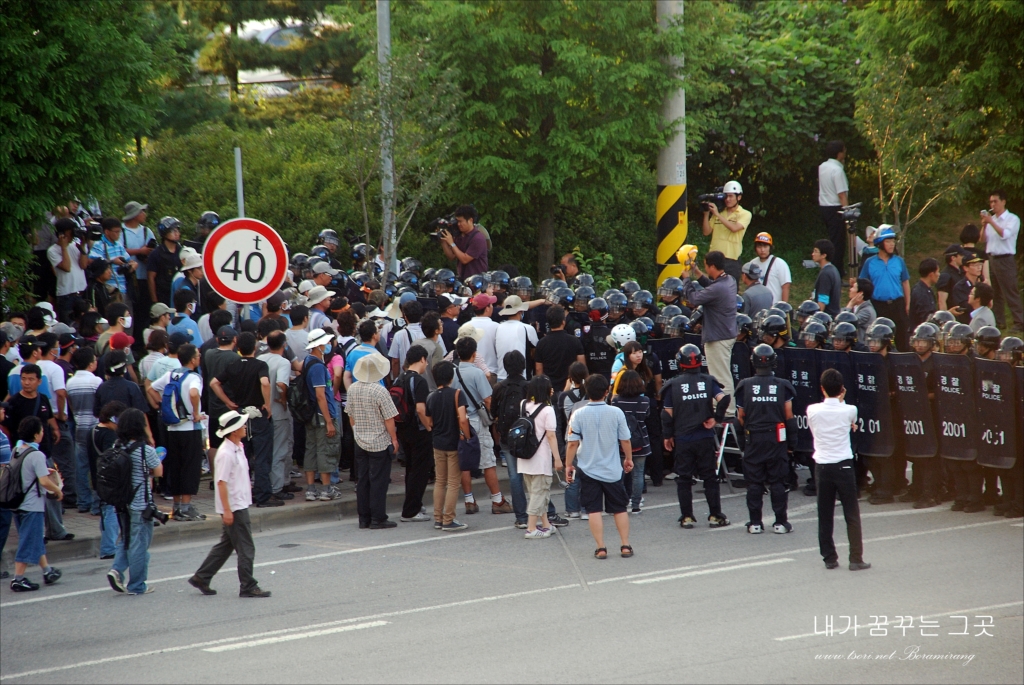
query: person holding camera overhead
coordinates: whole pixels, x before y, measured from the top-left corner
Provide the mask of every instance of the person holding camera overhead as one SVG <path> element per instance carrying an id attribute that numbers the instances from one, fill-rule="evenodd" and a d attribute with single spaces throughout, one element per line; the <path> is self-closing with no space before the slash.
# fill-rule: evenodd
<path id="1" fill-rule="evenodd" d="M 73 219 L 60 219 L 54 224 L 58 242 L 47 249 L 47 257 L 55 272 L 57 281 L 56 291 L 58 319 L 62 322 L 68 322 L 74 301 L 83 295 L 87 286 L 85 270 L 89 263 L 88 255 L 91 245 L 86 234 L 76 239 L 76 233 L 80 227 Z"/>
<path id="2" fill-rule="evenodd" d="M 720 211 L 714 202 L 702 202 L 703 217 L 702 224 L 703 235 L 712 237 L 709 251 L 720 251 L 725 257 L 725 271 L 738 283 L 741 279 L 741 264 L 739 260 L 742 250 L 742 239 L 753 217 L 749 211 L 741 207 L 739 203 L 742 196 L 742 186 L 736 181 L 729 181 L 721 188 L 724 195 L 724 211 Z"/>
<path id="3" fill-rule="evenodd" d="M 459 235 L 454 237 L 447 229 L 441 228 L 438 232 L 438 237 L 440 241 L 446 258 L 457 261 L 457 270 L 460 280 L 474 275 L 483 273 L 488 270 L 488 244 L 487 237 L 475 224 L 477 217 L 475 208 L 471 205 L 462 205 L 455 212 Z"/>
<path id="4" fill-rule="evenodd" d="M 89 254 L 90 259 L 103 259 L 109 264 L 113 272 L 113 280 L 117 289 L 122 295 L 126 293 L 127 281 L 126 277 L 135 278 L 134 271 L 137 266 L 137 262 L 132 260 L 121 241 L 122 226 L 120 221 L 113 217 L 106 217 L 101 222 L 103 234 L 101 239 L 93 244 Z M 125 302 L 131 306 L 130 302 Z"/>

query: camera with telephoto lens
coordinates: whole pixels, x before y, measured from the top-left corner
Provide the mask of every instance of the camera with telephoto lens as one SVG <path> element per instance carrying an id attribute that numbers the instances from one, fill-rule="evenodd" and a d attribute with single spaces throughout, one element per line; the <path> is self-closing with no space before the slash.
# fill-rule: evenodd
<path id="1" fill-rule="evenodd" d="M 102 239 L 102 229 L 100 223 L 93 220 L 89 220 L 84 227 L 79 226 L 75 230 L 74 234 L 76 239 L 94 242 L 98 241 Z"/>
<path id="2" fill-rule="evenodd" d="M 711 204 L 716 205 L 721 212 L 725 207 L 725 198 L 724 187 L 717 187 L 712 193 L 699 195 L 697 199 L 703 211 L 711 211 Z"/>
<path id="3" fill-rule="evenodd" d="M 155 249 L 159 245 L 158 244 L 155 238 L 153 238 L 148 241 L 145 247 L 149 249 Z"/>
<path id="4" fill-rule="evenodd" d="M 566 267 L 561 264 L 557 264 L 550 267 L 550 275 L 554 277 L 559 274 L 566 275 Z"/>
<path id="5" fill-rule="evenodd" d="M 436 218 L 428 224 L 425 228 L 430 236 L 437 240 L 441 240 L 441 235 L 442 231 L 446 231 L 453 236 L 458 231 L 458 222 L 454 213 L 447 216 Z"/>
<path id="6" fill-rule="evenodd" d="M 158 509 L 154 503 L 147 503 L 145 509 L 142 510 L 141 515 L 142 520 L 147 522 L 152 521 L 156 525 L 166 525 L 169 519 L 169 515 L 166 513 Z"/>

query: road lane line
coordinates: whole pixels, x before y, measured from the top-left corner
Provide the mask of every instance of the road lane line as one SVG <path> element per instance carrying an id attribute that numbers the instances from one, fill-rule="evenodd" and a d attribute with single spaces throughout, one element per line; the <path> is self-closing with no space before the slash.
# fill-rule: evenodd
<path id="1" fill-rule="evenodd" d="M 381 620 L 376 621 L 313 631 L 309 631 L 236 643 L 207 648 L 202 651 L 213 653 L 218 653 L 285 642 L 334 634 L 383 626 L 390 622 Z"/>
<path id="2" fill-rule="evenodd" d="M 562 547 L 569 559 L 579 579 L 581 588 L 585 591 L 589 591 L 588 583 L 571 551 L 568 546 L 558 527 L 553 527 L 554 534 L 557 536 Z"/>
<path id="3" fill-rule="evenodd" d="M 789 558 L 774 559 L 722 567 L 710 568 L 669 575 L 630 581 L 633 585 L 641 585 L 679 579 L 687 577 L 699 576 L 713 574 L 723 572 L 771 565 L 795 561 L 795 559 Z"/>
<path id="4" fill-rule="evenodd" d="M 921 617 L 921 620 L 961 614 L 967 614 L 973 612 L 1005 608 L 1022 605 L 1024 601 L 1016 601 L 1007 603 L 942 612 L 924 616 Z M 781 642 L 818 636 L 824 636 L 824 632 L 813 633 L 808 633 L 772 638 L 777 641 Z M 858 625 L 854 627 L 855 630 L 859 629 L 868 628 L 876 624 L 869 624 L 867 625 Z"/>

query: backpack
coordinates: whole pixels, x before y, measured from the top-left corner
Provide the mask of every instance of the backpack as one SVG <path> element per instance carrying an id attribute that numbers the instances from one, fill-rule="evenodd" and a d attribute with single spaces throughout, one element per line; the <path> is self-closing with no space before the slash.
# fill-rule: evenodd
<path id="1" fill-rule="evenodd" d="M 513 424 L 521 417 L 520 406 L 525 398 L 525 392 L 526 382 L 511 382 L 511 376 L 505 383 L 501 406 L 496 408 L 496 419 L 499 435 L 507 435 Z"/>
<path id="2" fill-rule="evenodd" d="M 315 364 L 324 364 L 317 360 L 311 363 L 304 362 L 302 372 L 294 379 L 290 380 L 288 394 L 288 407 L 296 421 L 307 423 L 313 420 L 317 410 L 317 405 L 309 396 L 307 381 L 308 369 Z"/>
<path id="3" fill-rule="evenodd" d="M 412 378 L 412 374 L 406 371 L 399 376 L 389 390 L 393 402 L 398 413 L 394 419 L 396 423 L 405 426 L 416 426 L 416 417 L 415 402 L 413 396 L 412 388 L 409 382 Z"/>
<path id="4" fill-rule="evenodd" d="M 133 486 L 132 481 L 133 464 L 131 454 L 134 450 L 143 448 L 144 441 L 136 441 L 126 446 L 119 439 L 113 446 L 99 455 L 96 465 L 96 491 L 101 501 L 118 509 L 127 509 L 134 499 L 138 486 Z"/>
<path id="5" fill-rule="evenodd" d="M 634 451 L 642 449 L 645 443 L 644 436 L 638 421 L 633 412 L 623 412 L 630 432 L 630 440 L 631 446 Z"/>
<path id="6" fill-rule="evenodd" d="M 182 398 L 182 382 L 192 370 L 185 368 L 183 374 L 179 368 L 170 372 L 170 376 L 162 394 L 160 409 L 160 419 L 166 425 L 177 425 L 181 423 L 184 417 L 188 417 L 188 409 Z"/>
<path id="7" fill-rule="evenodd" d="M 22 486 L 22 471 L 25 458 L 34 451 L 31 447 L 23 450 L 20 454 L 15 454 L 9 462 L 0 465 L 0 509 L 17 510 L 22 504 L 28 490 Z M 36 486 L 37 495 L 41 496 L 38 483 L 38 478 L 34 478 L 29 488 Z"/>
<path id="8" fill-rule="evenodd" d="M 573 405 L 583 400 L 584 396 L 582 388 L 562 392 L 558 394 L 555 406 L 557 435 L 563 440 L 566 435 L 568 424 L 568 419 L 564 411 L 565 399 L 569 398 Z"/>
<path id="9" fill-rule="evenodd" d="M 541 404 L 528 417 L 525 412 L 525 401 L 522 402 L 520 416 L 512 425 L 507 435 L 507 444 L 513 457 L 521 459 L 528 459 L 534 456 L 540 445 L 540 441 L 536 435 L 534 420 L 546 405 Z"/>

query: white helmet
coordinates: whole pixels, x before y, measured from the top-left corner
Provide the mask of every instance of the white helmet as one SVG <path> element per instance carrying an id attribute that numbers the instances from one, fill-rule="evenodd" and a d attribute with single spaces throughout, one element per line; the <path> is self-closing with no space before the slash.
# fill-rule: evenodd
<path id="1" fill-rule="evenodd" d="M 739 195 L 741 195 L 743 191 L 740 183 L 736 181 L 728 181 L 723 187 L 723 192 L 727 194 L 732 193 Z"/>
<path id="2" fill-rule="evenodd" d="M 609 341 L 616 349 L 620 349 L 628 342 L 636 340 L 636 334 L 630 325 L 623 324 L 618 324 L 613 328 L 609 337 Z"/>

